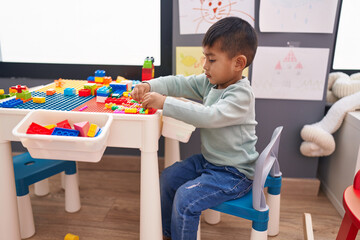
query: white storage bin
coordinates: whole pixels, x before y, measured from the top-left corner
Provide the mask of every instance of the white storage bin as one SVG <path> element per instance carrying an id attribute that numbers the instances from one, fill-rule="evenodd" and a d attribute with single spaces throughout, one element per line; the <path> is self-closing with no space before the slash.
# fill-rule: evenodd
<path id="1" fill-rule="evenodd" d="M 44 110 L 34 110 L 36 111 L 29 112 L 17 126 L 13 130 L 13 134 L 20 139 L 24 147 L 26 147 L 33 158 L 38 158 L 64 160 L 69 160 L 91 162 L 99 162 L 106 148 L 109 131 L 113 118 L 111 114 L 101 113 L 91 113 L 73 112 Z M 34 122 L 43 126 L 57 123 L 62 121 L 67 120 L 72 125 L 75 123 L 86 121 L 96 124 L 102 129 L 100 134 L 96 137 L 92 138 L 88 137 L 78 137 L 60 136 L 48 135 L 26 134 L 26 132 L 31 123 Z"/>
<path id="2" fill-rule="evenodd" d="M 194 126 L 175 119 L 169 117 L 163 116 L 162 118 L 163 124 L 162 131 L 162 135 L 165 137 L 177 140 L 181 142 L 186 143 L 188 142 L 191 135 L 195 128 Z"/>

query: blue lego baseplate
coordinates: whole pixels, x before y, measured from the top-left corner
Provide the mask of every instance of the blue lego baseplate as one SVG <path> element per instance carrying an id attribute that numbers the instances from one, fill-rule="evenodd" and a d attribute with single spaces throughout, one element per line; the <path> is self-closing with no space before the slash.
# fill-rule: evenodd
<path id="1" fill-rule="evenodd" d="M 45 97 L 46 101 L 45 103 L 33 103 L 33 101 L 29 101 L 25 103 L 23 103 L 13 107 L 11 108 L 22 109 L 42 109 L 51 110 L 70 111 L 81 105 L 94 98 L 94 96 L 82 97 L 77 96 L 79 95 L 69 96 L 63 96 L 65 95 L 58 93 L 53 94 L 55 95 L 46 95 L 46 93 L 42 92 L 32 92 L 32 97 Z M 4 101 L 2 105 L 5 103 Z"/>

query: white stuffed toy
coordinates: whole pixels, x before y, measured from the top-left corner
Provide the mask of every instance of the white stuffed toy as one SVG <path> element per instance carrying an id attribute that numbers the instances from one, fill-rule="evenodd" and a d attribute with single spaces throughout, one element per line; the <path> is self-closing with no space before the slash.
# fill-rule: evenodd
<path id="1" fill-rule="evenodd" d="M 347 74 L 338 72 L 329 74 L 328 94 L 332 91 L 331 95 L 326 97 L 328 102 L 335 101 L 335 102 L 321 121 L 310 125 L 305 125 L 301 131 L 301 136 L 304 141 L 301 145 L 300 148 L 301 153 L 306 156 L 311 157 L 327 156 L 333 153 L 335 149 L 335 142 L 332 133 L 339 129 L 347 112 L 357 110 L 355 109 L 360 109 L 360 74 L 354 74 L 349 77 Z M 340 100 L 334 100 L 337 98 Z"/>

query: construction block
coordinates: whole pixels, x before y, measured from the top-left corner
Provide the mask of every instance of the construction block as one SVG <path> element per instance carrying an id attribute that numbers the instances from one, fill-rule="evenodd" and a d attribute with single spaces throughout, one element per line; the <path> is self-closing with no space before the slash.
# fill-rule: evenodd
<path id="1" fill-rule="evenodd" d="M 111 83 L 110 86 L 111 88 L 112 86 L 113 92 L 123 91 L 121 92 L 127 91 L 127 84 L 125 83 L 121 83 L 121 82 L 119 83 Z"/>
<path id="2" fill-rule="evenodd" d="M 107 97 L 111 94 L 112 90 L 112 89 L 113 88 L 104 86 L 99 88 L 98 88 L 96 92 L 97 97 L 98 96 Z"/>
<path id="3" fill-rule="evenodd" d="M 95 77 L 93 76 L 89 76 L 87 79 L 88 82 L 95 82 Z"/>
<path id="4" fill-rule="evenodd" d="M 112 78 L 109 76 L 105 76 L 103 82 L 104 85 L 108 85 L 112 82 Z"/>
<path id="5" fill-rule="evenodd" d="M 11 99 L 6 101 L 2 103 L 1 102 L 1 107 L 6 108 L 12 108 L 21 104 L 23 104 L 23 101 L 20 99 Z"/>
<path id="6" fill-rule="evenodd" d="M 104 77 L 105 75 L 105 71 L 103 70 L 96 70 L 95 73 L 95 77 Z"/>
<path id="7" fill-rule="evenodd" d="M 95 124 L 91 124 L 89 130 L 87 134 L 88 137 L 95 137 L 95 136 L 99 129 L 97 125 Z"/>
<path id="8" fill-rule="evenodd" d="M 95 90 L 97 87 L 96 83 L 86 83 L 88 84 L 84 84 L 84 89 L 90 89 L 91 90 L 91 94 L 94 95 L 95 94 Z"/>
<path id="9" fill-rule="evenodd" d="M 45 101 L 45 97 L 34 97 L 33 100 L 34 103 L 45 103 L 46 99 Z"/>
<path id="10" fill-rule="evenodd" d="M 127 79 L 121 76 L 117 76 L 116 82 L 119 83 L 124 80 L 128 80 Z"/>
<path id="11" fill-rule="evenodd" d="M 62 121 L 56 124 L 56 127 L 61 128 L 72 129 L 70 124 L 69 124 L 68 120 L 63 120 L 65 121 Z"/>
<path id="12" fill-rule="evenodd" d="M 104 81 L 104 77 L 99 77 L 95 76 L 95 83 L 103 83 Z"/>
<path id="13" fill-rule="evenodd" d="M 125 108 L 125 113 L 136 114 L 137 113 L 137 109 L 135 108 Z"/>
<path id="14" fill-rule="evenodd" d="M 0 96 L 0 100 L 3 99 L 10 97 L 10 95 L 8 94 L 1 94 Z"/>
<path id="15" fill-rule="evenodd" d="M 46 95 L 49 95 L 50 96 L 55 94 L 56 92 L 56 90 L 51 88 L 51 89 L 46 90 Z"/>
<path id="16" fill-rule="evenodd" d="M 52 130 L 51 130 L 40 125 L 33 122 L 32 122 L 26 132 L 28 134 L 37 134 L 50 135 L 52 134 Z"/>
<path id="17" fill-rule="evenodd" d="M 55 85 L 56 88 L 60 88 L 64 86 L 65 84 L 65 83 L 62 79 L 62 78 L 57 79 L 59 80 L 54 80 L 55 84 Z"/>
<path id="18" fill-rule="evenodd" d="M 23 85 L 18 85 L 10 87 L 10 89 L 14 90 L 18 93 L 22 93 L 22 91 L 27 90 L 27 87 Z"/>
<path id="19" fill-rule="evenodd" d="M 107 98 L 106 96 L 97 96 L 96 98 L 96 102 L 102 103 L 106 103 L 105 102 Z"/>
<path id="20" fill-rule="evenodd" d="M 53 125 L 49 125 L 43 126 L 46 128 L 51 130 L 52 129 L 56 127 L 56 125 L 52 124 Z"/>
<path id="21" fill-rule="evenodd" d="M 79 131 L 79 135 L 82 137 L 87 137 L 87 134 L 89 130 L 90 126 L 89 122 L 87 121 L 84 122 L 74 123 L 74 128 Z"/>
<path id="22" fill-rule="evenodd" d="M 78 136 L 80 132 L 77 130 L 70 129 L 64 128 L 55 127 L 51 135 L 64 136 Z"/>
<path id="23" fill-rule="evenodd" d="M 79 94 L 77 94 L 81 97 L 86 97 L 91 95 L 91 89 L 81 89 L 80 91 L 79 89 Z"/>
<path id="24" fill-rule="evenodd" d="M 4 90 L 5 89 L 0 89 L 0 95 L 3 95 L 5 93 Z"/>
<path id="25" fill-rule="evenodd" d="M 76 95 L 76 89 L 74 88 L 65 88 L 64 91 L 64 96 L 72 96 Z"/>

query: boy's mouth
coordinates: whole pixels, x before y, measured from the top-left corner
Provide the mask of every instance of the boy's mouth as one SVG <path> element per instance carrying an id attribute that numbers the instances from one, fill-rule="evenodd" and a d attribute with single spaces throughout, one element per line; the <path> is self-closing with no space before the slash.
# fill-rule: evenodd
<path id="1" fill-rule="evenodd" d="M 205 72 L 206 77 L 210 79 L 211 77 L 211 75 L 210 75 L 206 73 Z"/>

